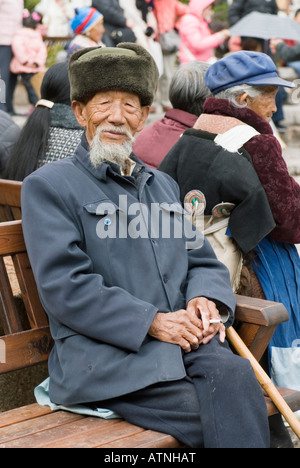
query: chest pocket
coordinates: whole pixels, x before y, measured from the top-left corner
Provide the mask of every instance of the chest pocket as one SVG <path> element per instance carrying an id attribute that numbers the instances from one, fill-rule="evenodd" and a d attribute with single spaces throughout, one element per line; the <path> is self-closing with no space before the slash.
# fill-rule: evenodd
<path id="1" fill-rule="evenodd" d="M 85 212 L 95 217 L 96 225 L 96 233 L 99 239 L 109 238 L 116 238 L 117 234 L 117 215 L 120 210 L 118 206 L 109 199 L 102 199 L 95 202 L 88 203 L 83 206 Z"/>
<path id="2" fill-rule="evenodd" d="M 115 239 L 119 237 L 124 238 L 128 236 L 133 239 L 140 238 L 148 238 L 150 236 L 156 238 L 169 239 L 171 238 L 180 239 L 184 238 L 184 216 L 185 212 L 180 203 L 171 203 L 151 204 L 150 208 L 139 203 L 134 203 L 125 207 L 119 207 L 109 199 L 103 199 L 98 201 L 89 203 L 84 206 L 84 211 L 95 217 L 96 225 L 96 230 L 98 238 L 103 239 L 108 238 Z"/>

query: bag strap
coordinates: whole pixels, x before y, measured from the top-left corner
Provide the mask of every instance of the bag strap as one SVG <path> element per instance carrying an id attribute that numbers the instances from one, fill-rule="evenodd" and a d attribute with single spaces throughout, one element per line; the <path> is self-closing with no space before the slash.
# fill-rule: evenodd
<path id="1" fill-rule="evenodd" d="M 223 134 L 218 134 L 216 138 L 214 139 L 215 143 L 230 152 L 236 152 L 248 141 L 255 136 L 260 135 L 254 128 L 248 125 L 238 125 Z"/>
<path id="2" fill-rule="evenodd" d="M 205 228 L 204 233 L 205 236 L 217 232 L 222 229 L 228 226 L 230 217 L 225 217 L 212 224 Z"/>

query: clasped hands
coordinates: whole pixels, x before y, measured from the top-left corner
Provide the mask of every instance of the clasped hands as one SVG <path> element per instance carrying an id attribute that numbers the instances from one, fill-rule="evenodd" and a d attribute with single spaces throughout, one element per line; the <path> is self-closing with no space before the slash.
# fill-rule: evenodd
<path id="1" fill-rule="evenodd" d="M 219 333 L 222 344 L 225 340 L 225 327 L 223 323 L 210 323 L 211 320 L 220 320 L 220 314 L 214 302 L 202 297 L 192 299 L 189 303 L 186 310 L 182 309 L 174 312 L 166 313 L 157 313 L 149 330 L 149 335 L 161 341 L 178 345 L 187 353 L 199 348 L 200 344 L 207 344 Z"/>

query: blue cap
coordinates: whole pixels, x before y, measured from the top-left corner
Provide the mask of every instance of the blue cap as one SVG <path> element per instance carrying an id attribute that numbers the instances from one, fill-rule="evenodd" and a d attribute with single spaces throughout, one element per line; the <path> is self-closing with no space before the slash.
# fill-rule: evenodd
<path id="1" fill-rule="evenodd" d="M 94 8 L 85 7 L 81 8 L 76 8 L 74 18 L 70 22 L 71 27 L 75 34 L 80 34 L 85 33 L 92 29 L 99 20 L 103 18 L 103 15 L 97 10 Z"/>
<path id="2" fill-rule="evenodd" d="M 225 89 L 233 87 L 240 84 L 257 85 L 265 85 L 280 86 L 294 88 L 294 83 L 282 79 L 278 76 L 277 69 L 272 59 L 264 53 L 248 51 L 241 51 L 229 54 L 209 67 L 206 73 L 205 78 L 206 85 L 214 95 Z"/>

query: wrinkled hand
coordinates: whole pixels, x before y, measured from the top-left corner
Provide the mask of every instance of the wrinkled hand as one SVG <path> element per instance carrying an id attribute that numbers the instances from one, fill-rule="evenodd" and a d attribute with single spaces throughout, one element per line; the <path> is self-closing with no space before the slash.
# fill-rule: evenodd
<path id="1" fill-rule="evenodd" d="M 220 336 L 220 342 L 224 343 L 226 336 L 224 323 L 214 324 L 210 324 L 210 320 L 221 320 L 220 314 L 214 302 L 210 301 L 206 298 L 202 297 L 191 299 L 191 301 L 188 304 L 187 311 L 194 314 L 201 319 L 202 323 L 202 331 L 203 337 L 202 344 L 206 344 L 210 342 L 219 332 Z"/>
<path id="2" fill-rule="evenodd" d="M 216 334 L 220 332 L 220 341 L 225 342 L 225 328 L 223 324 L 210 324 L 210 319 L 220 319 L 220 315 L 215 304 L 206 298 L 200 297 L 190 301 L 186 310 L 180 310 L 169 313 L 157 313 L 149 330 L 149 335 L 161 341 L 178 345 L 187 353 L 199 348 L 200 344 L 208 344 Z"/>
<path id="3" fill-rule="evenodd" d="M 177 310 L 179 311 L 168 313 L 157 313 L 149 330 L 149 335 L 161 341 L 178 345 L 187 353 L 198 348 L 201 343 L 203 338 L 202 331 L 202 321 L 193 313 L 191 313 L 186 310 Z"/>

